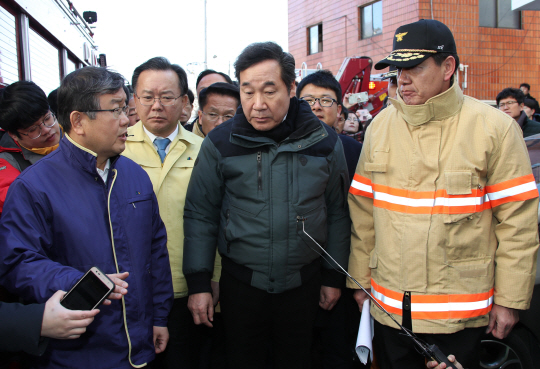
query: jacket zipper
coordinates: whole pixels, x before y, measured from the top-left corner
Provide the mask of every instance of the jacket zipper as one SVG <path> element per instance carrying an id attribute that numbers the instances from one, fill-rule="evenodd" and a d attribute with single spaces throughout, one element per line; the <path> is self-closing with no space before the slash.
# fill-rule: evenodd
<path id="1" fill-rule="evenodd" d="M 112 224 L 111 213 L 110 200 L 113 187 L 117 177 L 117 170 L 113 168 L 112 172 L 113 176 L 112 182 L 110 188 L 108 192 L 107 203 L 109 222 L 110 231 L 113 256 L 117 273 L 120 273 L 115 247 L 114 240 L 113 228 Z M 128 328 L 127 319 L 127 315 L 125 301 L 124 297 L 122 297 L 122 312 L 125 330 L 127 338 L 128 344 L 128 359 L 130 364 L 135 368 L 141 368 L 147 365 L 146 363 L 138 365 L 133 364 L 132 359 L 132 347 L 131 340 Z M 134 208 L 136 206 L 133 204 Z"/>
<path id="2" fill-rule="evenodd" d="M 262 191 L 262 153 L 260 150 L 257 154 L 257 160 L 258 178 L 258 190 L 261 191 Z"/>
<path id="3" fill-rule="evenodd" d="M 227 209 L 226 212 L 226 229 L 228 225 L 229 224 L 230 216 L 230 209 Z M 227 253 L 230 253 L 230 242 L 227 242 Z"/>

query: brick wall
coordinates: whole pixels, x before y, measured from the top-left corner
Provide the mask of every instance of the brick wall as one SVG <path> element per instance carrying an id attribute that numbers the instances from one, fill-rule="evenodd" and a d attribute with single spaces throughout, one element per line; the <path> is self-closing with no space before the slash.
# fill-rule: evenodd
<path id="1" fill-rule="evenodd" d="M 507 86 L 519 87 L 519 83 L 526 82 L 531 85 L 531 95 L 540 98 L 540 23 L 538 19 L 540 12 L 530 11 L 522 12 L 522 30 L 478 27 L 478 0 L 433 0 L 433 16 L 447 25 L 453 32 L 462 64 L 468 65 L 466 94 L 482 100 L 494 100 L 498 92 Z M 302 62 L 306 62 L 309 69 L 314 69 L 318 62 L 335 74 L 346 56 L 370 56 L 375 63 L 390 53 L 395 29 L 401 25 L 423 18 L 431 18 L 431 0 L 383 0 L 383 33 L 365 40 L 360 39 L 359 7 L 374 2 L 367 0 L 339 0 L 332 2 L 317 0 L 289 0 L 289 51 L 295 56 L 297 69 L 301 67 Z M 307 26 L 323 23 L 323 51 L 312 55 L 308 55 L 308 43 Z M 460 82 L 463 82 L 463 74 L 459 73 Z"/>
<path id="2" fill-rule="evenodd" d="M 540 68 L 538 60 L 540 49 L 540 26 L 538 20 L 540 12 L 530 11 L 522 11 L 522 29 L 508 29 L 479 27 L 478 0 L 460 0 L 441 3 L 434 1 L 433 12 L 434 18 L 444 22 L 452 31 L 455 38 L 461 63 L 469 66 L 467 75 L 468 88 L 464 90 L 466 94 L 479 99 L 494 100 L 498 92 L 507 87 L 518 87 L 523 81 L 531 84 L 531 96 L 540 97 Z M 420 0 L 420 17 L 430 17 L 430 0 Z M 460 73 L 461 82 L 463 81 Z"/>

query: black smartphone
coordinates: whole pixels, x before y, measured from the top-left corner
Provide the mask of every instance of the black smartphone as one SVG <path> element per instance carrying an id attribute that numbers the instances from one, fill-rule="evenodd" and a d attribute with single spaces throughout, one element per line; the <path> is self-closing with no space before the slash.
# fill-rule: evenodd
<path id="1" fill-rule="evenodd" d="M 60 303 L 66 308 L 72 310 L 92 310 L 105 300 L 114 289 L 115 285 L 98 267 L 93 267 L 87 271 L 83 277 L 72 287 L 70 291 L 65 294 Z"/>

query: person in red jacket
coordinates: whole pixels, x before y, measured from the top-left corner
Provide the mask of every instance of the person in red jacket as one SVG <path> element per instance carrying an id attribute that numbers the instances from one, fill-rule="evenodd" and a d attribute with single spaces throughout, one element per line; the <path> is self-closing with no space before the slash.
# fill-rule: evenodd
<path id="1" fill-rule="evenodd" d="M 0 217 L 9 186 L 22 171 L 58 147 L 61 136 L 61 132 L 55 116 L 50 110 L 47 97 L 42 89 L 33 82 L 27 81 L 20 81 L 12 84 L 3 89 L 0 98 L 0 147 Z"/>

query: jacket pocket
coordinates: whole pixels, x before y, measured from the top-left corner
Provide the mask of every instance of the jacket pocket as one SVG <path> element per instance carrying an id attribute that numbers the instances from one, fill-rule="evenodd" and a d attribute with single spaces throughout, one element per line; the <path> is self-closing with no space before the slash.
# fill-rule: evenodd
<path id="1" fill-rule="evenodd" d="M 369 265 L 368 265 L 370 269 L 376 269 L 378 265 L 378 254 L 373 250 L 370 256 L 370 258 Z"/>
<path id="2" fill-rule="evenodd" d="M 262 220 L 258 218 L 260 213 L 266 207 L 265 203 L 256 204 L 252 203 L 247 208 L 235 206 L 236 205 L 231 204 L 223 211 L 224 219 L 224 224 L 223 228 L 225 239 L 227 243 L 227 248 L 226 252 L 230 254 L 230 243 L 239 240 L 252 240 L 260 236 L 257 234 L 260 229 Z"/>
<path id="3" fill-rule="evenodd" d="M 174 163 L 173 167 L 178 168 L 193 168 L 194 166 L 195 161 L 192 157 L 192 160 L 178 160 Z"/>
<path id="4" fill-rule="evenodd" d="M 444 197 L 444 223 L 448 224 L 458 222 L 465 219 L 471 220 L 473 215 L 476 211 L 477 203 L 477 199 L 474 195 L 472 190 L 478 186 L 478 177 L 470 171 L 444 171 L 446 193 Z"/>
<path id="5" fill-rule="evenodd" d="M 297 219 L 302 221 L 297 221 L 297 233 L 300 237 L 309 247 L 308 249 L 317 250 L 319 254 L 318 246 L 304 233 L 306 233 L 316 241 L 321 247 L 326 248 L 327 234 L 327 211 L 325 203 L 308 211 L 303 211 L 297 208 Z"/>
<path id="6" fill-rule="evenodd" d="M 153 194 L 148 193 L 146 194 L 141 194 L 127 199 L 126 202 L 127 210 L 125 220 L 125 226 L 128 233 L 128 239 L 151 243 L 151 232 L 147 231 L 152 228 L 152 216 L 153 212 L 152 205 L 152 198 Z"/>
<path id="7" fill-rule="evenodd" d="M 368 172 L 381 172 L 383 173 L 387 171 L 387 164 L 385 163 L 365 163 L 364 168 L 365 171 Z"/>
<path id="8" fill-rule="evenodd" d="M 148 193 L 149 194 L 143 194 L 129 198 L 127 201 L 128 204 L 137 205 L 137 203 L 141 203 L 144 201 L 150 201 L 152 198 L 152 194 Z M 136 206 L 133 207 L 136 208 Z"/>
<path id="9" fill-rule="evenodd" d="M 139 295 L 140 317 L 141 320 L 145 320 L 152 313 L 153 309 L 152 299 L 147 297 L 151 290 L 152 292 L 152 267 L 151 263 L 146 263 L 140 279 L 141 285 L 141 289 Z"/>
<path id="10" fill-rule="evenodd" d="M 374 150 L 373 157 L 373 162 L 366 162 L 364 165 L 364 170 L 367 172 L 386 173 L 388 169 L 389 148 L 385 148 L 383 149 L 378 149 Z"/>
<path id="11" fill-rule="evenodd" d="M 456 260 L 448 261 L 449 267 L 453 269 L 457 274 L 458 278 L 471 278 L 486 277 L 488 273 L 491 262 L 491 257 L 479 257 L 470 259 Z"/>

